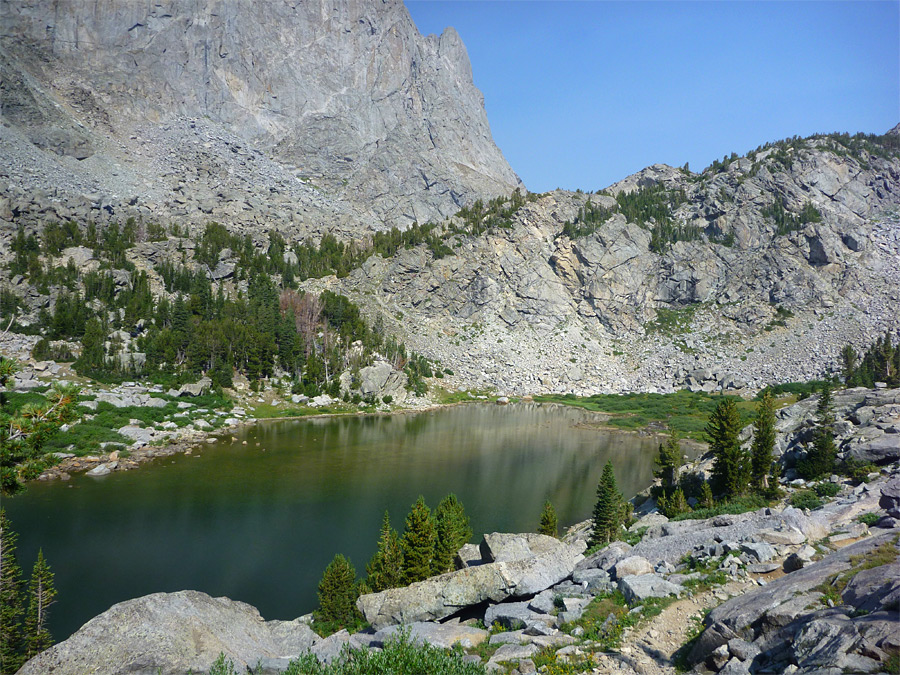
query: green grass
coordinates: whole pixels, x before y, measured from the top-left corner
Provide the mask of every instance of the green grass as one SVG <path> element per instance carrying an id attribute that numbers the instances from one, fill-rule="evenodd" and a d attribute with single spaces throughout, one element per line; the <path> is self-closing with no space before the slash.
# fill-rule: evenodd
<path id="1" fill-rule="evenodd" d="M 764 497 L 757 495 L 751 495 L 720 504 L 708 509 L 699 509 L 680 514 L 670 519 L 676 521 L 694 519 L 706 519 L 725 514 L 740 514 L 755 510 L 769 506 L 769 502 Z"/>
<path id="2" fill-rule="evenodd" d="M 614 416 L 606 424 L 622 429 L 642 429 L 653 426 L 677 431 L 682 438 L 688 438 L 705 442 L 704 430 L 709 417 L 723 396 L 683 390 L 671 394 L 616 394 L 579 397 L 570 394 L 537 396 L 534 400 L 577 406 L 590 411 L 606 413 Z M 749 424 L 755 415 L 756 404 L 737 397 L 729 397 L 735 400 L 744 425 Z"/>
<path id="3" fill-rule="evenodd" d="M 698 303 L 674 309 L 662 308 L 656 309 L 656 319 L 652 322 L 647 324 L 645 328 L 647 333 L 658 333 L 666 335 L 676 335 L 691 332 L 691 324 L 695 314 L 700 305 Z"/>
<path id="4" fill-rule="evenodd" d="M 850 569 L 832 576 L 815 589 L 823 594 L 823 601 L 832 600 L 835 605 L 840 605 L 842 601 L 842 593 L 853 578 L 861 571 L 874 568 L 893 563 L 898 557 L 897 543 L 900 535 L 894 537 L 892 541 L 884 543 L 864 554 L 851 556 L 849 560 Z"/>

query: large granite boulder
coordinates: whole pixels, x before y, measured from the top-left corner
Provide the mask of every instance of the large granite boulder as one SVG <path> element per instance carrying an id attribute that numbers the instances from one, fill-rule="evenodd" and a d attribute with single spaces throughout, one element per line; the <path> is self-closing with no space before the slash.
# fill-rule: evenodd
<path id="1" fill-rule="evenodd" d="M 187 672 L 206 673 L 220 653 L 224 653 L 240 669 L 256 666 L 257 661 L 267 658 L 295 657 L 313 647 L 320 639 L 306 624 L 299 621 L 265 621 L 255 607 L 225 598 L 213 598 L 196 590 L 172 593 L 157 593 L 117 604 L 88 622 L 72 636 L 32 659 L 19 671 L 20 675 L 81 675 L 85 673 L 159 675 L 182 675 Z"/>
<path id="2" fill-rule="evenodd" d="M 491 560 L 495 554 L 504 557 L 503 550 L 517 552 L 507 554 L 514 559 L 497 561 L 466 568 L 427 579 L 404 588 L 397 588 L 361 596 L 356 604 L 367 620 L 376 630 L 396 624 L 438 620 L 449 616 L 464 608 L 488 601 L 498 603 L 508 598 L 532 596 L 569 577 L 583 557 L 584 544 L 568 545 L 552 538 L 539 535 L 515 536 L 521 540 L 505 539 L 503 546 L 499 546 L 500 538 L 489 534 L 481 547 L 486 559 Z M 540 551 L 526 556 L 525 549 Z"/>

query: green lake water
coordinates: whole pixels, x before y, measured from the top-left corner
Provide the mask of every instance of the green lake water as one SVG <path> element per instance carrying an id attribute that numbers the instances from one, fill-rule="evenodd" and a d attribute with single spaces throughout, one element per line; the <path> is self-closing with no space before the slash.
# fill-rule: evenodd
<path id="1" fill-rule="evenodd" d="M 545 499 L 553 501 L 562 526 L 589 518 L 603 465 L 612 459 L 620 489 L 628 498 L 651 483 L 656 439 L 591 429 L 595 416 L 574 408 L 522 403 L 505 406 L 474 404 L 415 414 L 275 421 L 246 428 L 233 443 L 230 436 L 191 455 L 161 459 L 133 471 L 95 478 L 80 475 L 67 482 L 32 483 L 23 495 L 3 501 L 19 537 L 18 559 L 27 576 L 40 545 L 55 573 L 59 599 L 51 609 L 51 629 L 59 641 L 117 602 L 155 592 L 194 589 L 251 603 L 268 619 L 292 619 L 316 607 L 316 586 L 327 563 L 339 552 L 349 556 L 361 576 L 376 544 L 385 509 L 399 532 L 411 504 L 422 493 L 432 509 L 446 493 L 455 492 L 466 506 L 477 542 L 484 531 L 534 531 Z"/>

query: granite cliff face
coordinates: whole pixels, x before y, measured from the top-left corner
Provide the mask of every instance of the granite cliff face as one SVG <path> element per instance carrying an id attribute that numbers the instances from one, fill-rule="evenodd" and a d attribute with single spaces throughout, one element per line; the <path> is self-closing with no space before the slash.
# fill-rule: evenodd
<path id="1" fill-rule="evenodd" d="M 402 2 L 247 2 L 211 0 L 148 3 L 84 0 L 63 2 L 4 2 L 0 15 L 4 30 L 0 42 L 3 118 L 2 141 L 6 179 L 25 191 L 55 187 L 49 198 L 60 202 L 63 219 L 83 196 L 88 208 L 173 216 L 254 225 L 263 211 L 267 218 L 315 231 L 325 224 L 351 236 L 370 226 L 403 225 L 450 215 L 477 198 L 507 193 L 521 184 L 492 140 L 480 92 L 475 88 L 465 46 L 451 27 L 440 36 L 420 36 Z"/>

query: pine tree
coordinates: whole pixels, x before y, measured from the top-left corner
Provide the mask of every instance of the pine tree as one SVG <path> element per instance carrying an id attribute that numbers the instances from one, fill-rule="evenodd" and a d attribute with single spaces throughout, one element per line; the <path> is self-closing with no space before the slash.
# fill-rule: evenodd
<path id="1" fill-rule="evenodd" d="M 682 464 L 682 455 L 677 436 L 673 430 L 665 443 L 659 445 L 659 450 L 658 455 L 655 461 L 659 468 L 654 472 L 654 476 L 661 480 L 664 491 L 668 491 L 677 486 L 679 470 Z"/>
<path id="2" fill-rule="evenodd" d="M 735 402 L 729 398 L 724 398 L 717 406 L 710 418 L 705 430 L 714 460 L 712 471 L 712 479 L 718 491 L 728 499 L 736 497 L 745 492 L 750 475 L 750 465 L 746 453 L 742 450 L 738 436 L 741 430 L 741 421 Z"/>
<path id="3" fill-rule="evenodd" d="M 18 535 L 13 530 L 4 509 L 0 508 L 0 672 L 4 675 L 15 673 L 22 664 L 23 659 L 21 654 L 22 642 L 21 621 L 23 612 L 21 571 L 16 558 L 16 546 Z"/>
<path id="4" fill-rule="evenodd" d="M 337 630 L 347 627 L 353 628 L 358 622 L 359 614 L 355 604 L 359 594 L 356 582 L 356 572 L 349 560 L 341 554 L 337 554 L 327 567 L 318 586 L 319 609 L 316 614 L 316 620 L 326 624 L 330 630 Z"/>
<path id="5" fill-rule="evenodd" d="M 425 502 L 424 497 L 420 496 L 414 504 L 406 518 L 405 528 L 401 543 L 404 555 L 405 584 L 410 584 L 427 578 L 431 575 L 437 537 L 434 523 L 430 511 Z"/>
<path id="6" fill-rule="evenodd" d="M 857 354 L 853 347 L 848 344 L 841 350 L 842 368 L 842 376 L 847 387 L 856 386 L 855 378 L 858 360 Z"/>
<path id="7" fill-rule="evenodd" d="M 34 566 L 29 585 L 28 594 L 29 601 L 25 624 L 26 658 L 31 658 L 53 645 L 53 639 L 47 627 L 48 613 L 49 608 L 55 600 L 57 593 L 53 585 L 54 576 L 44 558 L 42 550 L 39 550 L 37 560 Z"/>
<path id="8" fill-rule="evenodd" d="M 754 438 L 751 450 L 751 478 L 753 486 L 758 490 L 768 489 L 768 478 L 773 459 L 773 455 L 776 436 L 775 421 L 774 399 L 770 393 L 766 392 L 758 405 L 756 417 L 754 424 Z"/>
<path id="9" fill-rule="evenodd" d="M 432 574 L 440 574 L 450 570 L 456 553 L 469 541 L 473 533 L 462 503 L 458 499 L 455 494 L 451 493 L 444 498 L 438 505 L 435 511 L 436 534 L 437 538 L 432 569 Z"/>
<path id="10" fill-rule="evenodd" d="M 366 585 L 374 592 L 402 586 L 404 577 L 403 566 L 403 554 L 398 533 L 391 526 L 388 512 L 385 511 L 378 548 L 366 568 L 367 574 Z"/>
<path id="11" fill-rule="evenodd" d="M 699 499 L 699 506 L 703 509 L 710 509 L 715 506 L 715 502 L 709 482 L 703 480 L 701 487 L 701 495 Z"/>
<path id="12" fill-rule="evenodd" d="M 822 387 L 817 409 L 818 425 L 814 432 L 812 445 L 807 452 L 807 456 L 797 462 L 797 470 L 801 477 L 808 480 L 817 479 L 830 474 L 834 471 L 837 451 L 834 441 L 833 429 L 834 417 L 831 408 L 831 386 L 826 382 Z"/>
<path id="13" fill-rule="evenodd" d="M 663 495 L 656 501 L 660 512 L 667 517 L 671 518 L 690 510 L 682 489 L 678 486 L 670 496 Z"/>
<path id="14" fill-rule="evenodd" d="M 618 489 L 611 461 L 608 461 L 603 471 L 597 490 L 597 500 L 593 509 L 592 530 L 589 546 L 607 543 L 616 537 L 624 522 L 625 510 L 624 498 Z"/>
<path id="15" fill-rule="evenodd" d="M 538 533 L 554 537 L 558 537 L 558 519 L 554 508 L 551 502 L 547 500 L 544 505 L 539 524 Z"/>

